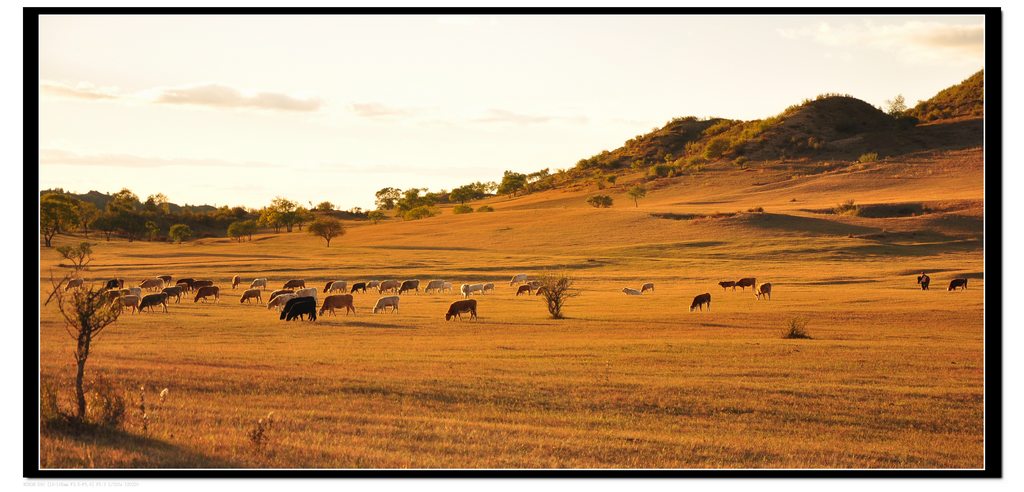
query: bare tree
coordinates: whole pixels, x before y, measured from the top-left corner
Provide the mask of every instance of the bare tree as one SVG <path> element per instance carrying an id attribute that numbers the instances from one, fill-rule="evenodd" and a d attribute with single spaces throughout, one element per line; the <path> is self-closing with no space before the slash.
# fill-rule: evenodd
<path id="1" fill-rule="evenodd" d="M 568 299 L 578 296 L 580 292 L 574 286 L 574 279 L 563 272 L 559 274 L 546 273 L 538 279 L 541 284 L 539 288 L 544 299 L 548 310 L 552 318 L 557 319 L 563 318 L 562 310 Z"/>
<path id="2" fill-rule="evenodd" d="M 72 266 L 75 271 L 85 269 L 91 260 L 92 248 L 92 244 L 87 242 L 83 242 L 76 246 L 60 246 L 56 248 L 57 252 L 64 258 L 72 262 Z"/>
<path id="3" fill-rule="evenodd" d="M 64 285 L 70 279 L 70 275 L 64 277 L 60 280 L 55 280 L 51 274 L 50 281 L 53 290 L 45 304 L 49 304 L 51 300 L 56 301 L 57 306 L 65 322 L 64 327 L 69 336 L 77 342 L 74 354 L 77 369 L 75 383 L 77 409 L 76 418 L 83 422 L 86 418 L 86 402 L 83 384 L 86 364 L 94 341 L 103 329 L 117 320 L 121 312 L 120 304 L 110 302 L 104 289 L 97 289 L 93 287 L 65 291 Z"/>

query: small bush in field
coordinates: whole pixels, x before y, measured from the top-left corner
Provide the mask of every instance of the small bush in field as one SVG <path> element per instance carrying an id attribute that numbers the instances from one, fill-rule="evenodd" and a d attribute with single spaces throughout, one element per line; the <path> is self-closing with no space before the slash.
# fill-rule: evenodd
<path id="1" fill-rule="evenodd" d="M 791 318 L 782 332 L 782 338 L 787 339 L 810 339 L 812 338 L 807 330 L 807 321 L 800 318 Z"/>
<path id="2" fill-rule="evenodd" d="M 749 213 L 764 213 L 764 208 L 760 206 L 756 207 L 747 209 L 748 214 Z"/>
<path id="3" fill-rule="evenodd" d="M 613 198 L 607 195 L 594 195 L 587 199 L 587 203 L 596 208 L 610 208 L 613 204 Z"/>
<path id="4" fill-rule="evenodd" d="M 460 204 L 453 207 L 453 214 L 460 214 L 471 213 L 474 211 L 472 207 L 468 205 Z"/>
<path id="5" fill-rule="evenodd" d="M 863 163 L 875 162 L 878 158 L 878 154 L 875 152 L 867 153 L 863 154 L 858 158 L 858 162 Z"/>
<path id="6" fill-rule="evenodd" d="M 836 206 L 832 211 L 837 215 L 851 215 L 856 216 L 860 214 L 859 206 L 854 203 L 852 199 Z"/>
<path id="7" fill-rule="evenodd" d="M 91 402 L 89 406 L 93 413 L 96 423 L 113 428 L 121 427 L 127 413 L 127 403 L 123 390 L 103 379 L 98 379 L 92 383 L 89 395 Z"/>
<path id="8" fill-rule="evenodd" d="M 477 212 L 494 212 L 494 208 L 488 205 L 483 205 L 476 209 Z"/>
<path id="9" fill-rule="evenodd" d="M 270 439 L 270 432 L 272 431 L 274 422 L 272 410 L 265 418 L 261 418 L 257 420 L 247 433 L 247 436 L 252 447 L 257 450 L 262 450 L 266 445 Z"/>

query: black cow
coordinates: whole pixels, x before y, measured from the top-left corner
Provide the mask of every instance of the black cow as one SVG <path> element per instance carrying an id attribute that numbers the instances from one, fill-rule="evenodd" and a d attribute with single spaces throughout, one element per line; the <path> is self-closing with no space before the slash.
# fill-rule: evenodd
<path id="1" fill-rule="evenodd" d="M 105 286 L 105 290 L 120 289 L 124 287 L 124 279 L 112 279 L 107 281 Z"/>
<path id="2" fill-rule="evenodd" d="M 350 291 L 350 293 L 354 293 L 358 290 L 364 293 L 366 293 L 366 282 L 360 282 L 358 283 L 354 283 Z"/>
<path id="3" fill-rule="evenodd" d="M 316 300 L 311 297 L 298 297 L 288 301 L 282 310 L 279 319 L 289 321 L 298 318 L 306 319 L 303 317 L 308 314 L 310 321 L 315 321 L 317 317 L 316 312 Z"/>
<path id="4" fill-rule="evenodd" d="M 711 297 L 711 293 L 705 293 L 695 297 L 689 309 L 691 313 L 692 312 L 698 309 L 701 311 L 703 310 L 703 306 L 706 305 L 710 312 Z"/>
<path id="5" fill-rule="evenodd" d="M 952 291 L 956 290 L 957 288 L 961 288 L 962 290 L 966 290 L 968 280 L 965 278 L 956 278 L 951 281 L 947 290 Z"/>

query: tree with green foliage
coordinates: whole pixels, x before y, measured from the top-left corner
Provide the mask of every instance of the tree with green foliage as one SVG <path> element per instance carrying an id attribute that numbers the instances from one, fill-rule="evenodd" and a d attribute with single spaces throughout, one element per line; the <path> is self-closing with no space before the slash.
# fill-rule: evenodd
<path id="1" fill-rule="evenodd" d="M 391 187 L 387 187 L 377 191 L 375 195 L 376 199 L 376 205 L 379 210 L 390 210 L 394 209 L 402 193 L 400 189 Z"/>
<path id="2" fill-rule="evenodd" d="M 70 261 L 75 271 L 84 269 L 91 260 L 92 248 L 92 244 L 87 242 L 82 242 L 74 246 L 70 245 L 60 246 L 56 248 L 57 252 L 64 258 Z"/>
<path id="3" fill-rule="evenodd" d="M 409 210 L 403 213 L 402 217 L 406 220 L 417 220 L 431 217 L 437 214 L 431 207 L 424 205 Z"/>
<path id="4" fill-rule="evenodd" d="M 315 220 L 316 217 L 314 213 L 304 207 L 298 207 L 295 212 L 295 218 L 294 223 L 297 227 L 301 233 L 303 225 L 312 221 Z"/>
<path id="5" fill-rule="evenodd" d="M 147 231 L 146 218 L 137 212 L 130 210 L 121 210 L 113 215 L 117 230 L 121 232 L 131 242 L 142 237 Z"/>
<path id="6" fill-rule="evenodd" d="M 160 229 L 156 222 L 150 220 L 145 222 L 145 227 L 148 234 L 149 241 L 156 241 L 159 235 Z"/>
<path id="7" fill-rule="evenodd" d="M 60 193 L 49 193 L 40 198 L 40 230 L 44 240 L 45 247 L 52 247 L 52 240 L 54 236 L 75 226 L 79 222 L 78 201 L 68 195 Z"/>
<path id="8" fill-rule="evenodd" d="M 179 244 L 191 238 L 193 233 L 190 227 L 185 224 L 173 224 L 169 230 L 169 236 L 171 240 Z"/>
<path id="9" fill-rule="evenodd" d="M 373 221 L 374 225 L 378 223 L 382 220 L 386 220 L 387 216 L 383 211 L 379 210 L 372 210 L 367 215 L 369 220 Z"/>
<path id="10" fill-rule="evenodd" d="M 331 240 L 344 234 L 345 230 L 343 224 L 335 218 L 323 216 L 318 218 L 311 223 L 308 229 L 308 233 L 324 238 L 329 248 Z"/>
<path id="11" fill-rule="evenodd" d="M 107 210 L 116 214 L 122 212 L 137 210 L 137 205 L 139 202 L 139 197 L 125 187 L 124 189 L 112 195 L 110 200 L 107 205 Z"/>
<path id="12" fill-rule="evenodd" d="M 708 159 L 716 159 L 720 157 L 729 149 L 731 142 L 728 137 L 722 136 L 711 138 L 704 150 L 704 157 Z"/>
<path id="13" fill-rule="evenodd" d="M 245 238 L 252 242 L 252 237 L 258 230 L 259 225 L 256 220 L 249 219 L 251 220 L 247 220 L 232 222 L 228 227 L 227 232 L 228 236 L 240 242 Z"/>
<path id="14" fill-rule="evenodd" d="M 494 208 L 488 205 L 482 205 L 475 211 L 480 212 L 494 212 Z"/>
<path id="15" fill-rule="evenodd" d="M 510 171 L 505 171 L 501 182 L 498 186 L 497 193 L 507 195 L 511 198 L 515 196 L 519 191 L 523 190 L 527 182 L 527 175 Z"/>
<path id="16" fill-rule="evenodd" d="M 94 223 L 100 215 L 100 210 L 93 203 L 85 201 L 78 201 L 77 208 L 79 218 L 78 223 L 79 226 L 86 238 L 88 238 L 89 233 L 92 228 Z"/>
<path id="17" fill-rule="evenodd" d="M 904 114 L 908 109 L 903 94 L 898 94 L 894 99 L 886 101 L 886 113 L 893 117 L 898 117 Z"/>
<path id="18" fill-rule="evenodd" d="M 647 192 L 643 186 L 639 185 L 636 185 L 628 190 L 627 194 L 633 199 L 635 203 L 635 207 L 638 207 L 638 200 L 644 198 Z"/>
<path id="19" fill-rule="evenodd" d="M 613 198 L 607 195 L 595 195 L 587 198 L 587 203 L 596 208 L 610 208 L 613 204 Z"/>
<path id="20" fill-rule="evenodd" d="M 328 212 L 333 211 L 335 206 L 331 202 L 327 201 L 323 201 L 316 206 L 315 210 L 324 212 Z"/>
<path id="21" fill-rule="evenodd" d="M 258 221 L 259 224 L 265 227 L 274 227 L 275 233 L 279 232 L 282 225 L 281 218 L 281 214 L 275 209 L 271 207 L 265 207 L 260 211 Z"/>
<path id="22" fill-rule="evenodd" d="M 96 230 L 104 233 L 107 242 L 109 242 L 113 233 L 117 231 L 117 225 L 111 213 L 101 213 L 101 215 L 95 219 L 92 224 L 92 227 Z"/>

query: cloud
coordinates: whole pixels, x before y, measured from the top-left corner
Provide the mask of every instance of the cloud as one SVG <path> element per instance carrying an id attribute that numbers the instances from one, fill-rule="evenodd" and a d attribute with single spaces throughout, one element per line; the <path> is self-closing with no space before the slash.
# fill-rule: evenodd
<path id="1" fill-rule="evenodd" d="M 76 85 L 52 81 L 43 81 L 39 84 L 41 93 L 48 94 L 61 97 L 92 100 L 115 99 L 120 97 L 116 88 L 99 88 L 87 82 L 81 82 Z"/>
<path id="2" fill-rule="evenodd" d="M 879 24 L 869 21 L 858 23 L 851 23 L 837 26 L 824 21 L 813 27 L 807 27 L 777 30 L 778 34 L 787 39 L 798 40 L 808 39 L 827 46 L 836 47 L 867 47 L 901 54 L 910 58 L 919 58 L 934 60 L 955 57 L 967 60 L 980 60 L 984 49 L 984 24 L 948 24 L 935 22 L 909 21 L 899 24 Z"/>
<path id="3" fill-rule="evenodd" d="M 486 123 L 502 123 L 525 124 L 532 124 L 545 123 L 550 121 L 555 118 L 548 116 L 532 115 L 517 113 L 508 110 L 492 108 L 488 110 L 484 116 L 475 119 L 474 121 Z"/>
<path id="4" fill-rule="evenodd" d="M 249 94 L 243 92 L 235 88 L 218 84 L 207 84 L 184 87 L 157 89 L 158 93 L 155 98 L 156 103 L 193 105 L 230 108 L 251 108 L 284 111 L 297 111 L 304 112 L 315 111 L 323 106 L 322 101 L 316 98 L 301 98 L 282 93 L 272 92 L 260 92 Z"/>
<path id="5" fill-rule="evenodd" d="M 366 103 L 355 103 L 351 104 L 351 108 L 358 116 L 366 118 L 384 118 L 402 116 L 409 116 L 415 114 L 417 110 L 410 108 L 402 108 L 389 106 L 376 102 L 368 102 Z"/>
<path id="6" fill-rule="evenodd" d="M 233 167 L 256 168 L 268 168 L 275 167 L 267 163 L 251 162 L 237 162 L 212 159 L 171 158 L 139 156 L 128 154 L 81 154 L 59 149 L 40 149 L 39 158 L 40 165 L 96 166 L 117 167 L 124 167 L 142 169 L 161 167 Z"/>

